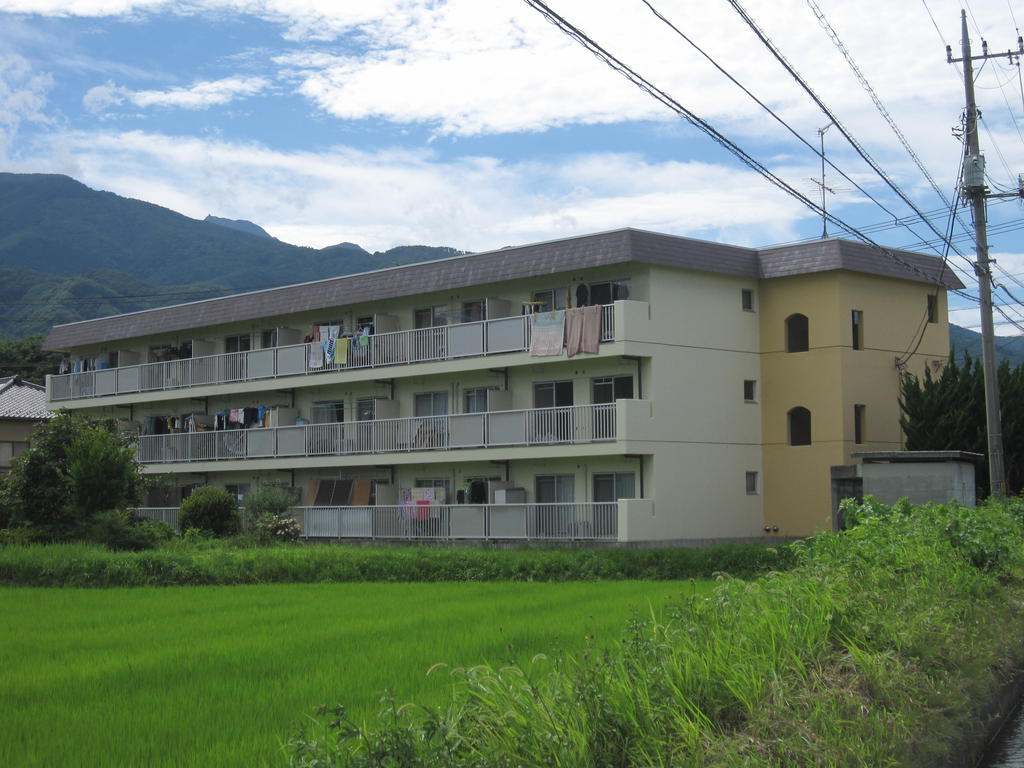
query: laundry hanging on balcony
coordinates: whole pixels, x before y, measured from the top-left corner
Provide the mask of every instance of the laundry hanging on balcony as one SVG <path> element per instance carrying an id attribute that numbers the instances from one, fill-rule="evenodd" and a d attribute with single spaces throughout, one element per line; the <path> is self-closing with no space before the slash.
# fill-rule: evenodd
<path id="1" fill-rule="evenodd" d="M 566 355 L 571 358 L 582 352 L 595 354 L 599 352 L 601 329 L 601 320 L 602 306 L 595 305 L 566 310 L 565 333 Z"/>
<path id="2" fill-rule="evenodd" d="M 308 367 L 311 369 L 318 369 L 324 367 L 324 349 L 321 342 L 317 341 L 313 341 L 309 346 L 309 352 Z"/>
<path id="3" fill-rule="evenodd" d="M 565 320 L 565 310 L 556 310 L 551 312 L 544 312 L 533 314 L 532 319 L 530 356 L 552 356 L 561 354 L 564 342 Z"/>

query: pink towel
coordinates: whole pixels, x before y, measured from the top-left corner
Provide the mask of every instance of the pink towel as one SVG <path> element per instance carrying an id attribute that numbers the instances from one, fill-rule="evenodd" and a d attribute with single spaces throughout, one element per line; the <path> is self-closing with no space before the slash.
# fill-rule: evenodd
<path id="1" fill-rule="evenodd" d="M 572 357 L 582 352 L 596 354 L 599 350 L 601 326 L 601 306 L 596 305 L 586 307 L 566 310 L 565 336 L 567 357 Z"/>

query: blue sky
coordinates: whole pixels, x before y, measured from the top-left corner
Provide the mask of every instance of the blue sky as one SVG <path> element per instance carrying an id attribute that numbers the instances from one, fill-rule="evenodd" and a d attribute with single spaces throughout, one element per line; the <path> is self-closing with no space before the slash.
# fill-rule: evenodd
<path id="1" fill-rule="evenodd" d="M 560 33 L 521 0 L 386 0 L 346 3 L 328 0 L 0 0 L 0 157 L 4 171 L 66 173 L 93 187 L 167 206 L 187 215 L 251 219 L 284 241 L 318 247 L 350 240 L 372 250 L 417 243 L 479 250 L 628 226 L 758 247 L 821 235 L 821 219 L 776 189 Z M 923 211 L 934 211 L 943 205 L 876 109 L 810 7 L 817 5 L 948 199 L 953 197 L 961 146 L 951 134 L 964 104 L 959 71 L 945 62 L 944 44 L 960 45 L 958 0 L 746 0 L 744 7 L 868 152 Z M 553 8 L 794 186 L 817 200 L 821 161 L 708 64 L 639 0 L 549 0 Z M 826 119 L 769 54 L 726 1 L 661 0 L 657 8 L 815 146 Z M 1024 169 L 1024 91 L 1017 67 L 993 60 L 977 75 L 978 98 L 985 120 L 982 142 L 992 183 L 1011 187 Z M 1000 260 L 998 278 L 1016 297 L 1024 298 L 1024 225 L 1019 201 L 991 205 L 992 253 Z M 1019 11 L 1010 0 L 970 0 L 973 45 L 984 35 L 993 51 L 1015 46 Z M 825 134 L 826 155 L 871 195 L 900 217 L 911 214 L 831 127 Z M 828 208 L 858 227 L 886 223 L 889 215 L 829 168 Z M 927 227 L 872 229 L 882 244 L 926 250 Z M 954 321 L 970 327 L 979 323 L 969 300 L 957 300 Z M 953 265 L 967 272 L 967 260 L 954 254 Z"/>

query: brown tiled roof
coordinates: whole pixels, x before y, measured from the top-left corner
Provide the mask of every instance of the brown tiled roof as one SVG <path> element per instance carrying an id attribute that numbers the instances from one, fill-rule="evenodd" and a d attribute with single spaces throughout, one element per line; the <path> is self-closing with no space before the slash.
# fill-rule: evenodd
<path id="1" fill-rule="evenodd" d="M 37 420 L 51 418 L 54 414 L 46 408 L 47 401 L 45 387 L 24 381 L 17 377 L 0 378 L 0 419 Z"/>
<path id="2" fill-rule="evenodd" d="M 59 349 L 240 321 L 355 304 L 627 262 L 637 262 L 734 275 L 754 279 L 834 269 L 849 269 L 933 283 L 941 262 L 934 257 L 898 252 L 899 258 L 920 268 L 920 273 L 860 244 L 829 240 L 762 251 L 628 228 L 619 230 L 507 248 L 248 293 L 234 295 L 151 310 L 55 326 L 44 343 L 44 349 Z M 951 272 L 944 282 L 951 287 L 963 287 Z"/>

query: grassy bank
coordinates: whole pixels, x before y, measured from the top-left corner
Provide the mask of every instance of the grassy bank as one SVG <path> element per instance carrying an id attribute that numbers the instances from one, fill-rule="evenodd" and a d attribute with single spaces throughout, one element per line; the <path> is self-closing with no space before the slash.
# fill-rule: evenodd
<path id="1" fill-rule="evenodd" d="M 227 768 L 279 765 L 287 760 L 281 746 L 294 722 L 314 713 L 314 705 L 344 699 L 357 720 L 377 712 L 381 693 L 389 689 L 400 703 L 413 698 L 433 705 L 442 702 L 451 689 L 447 675 L 425 675 L 431 665 L 529 658 L 558 647 L 580 649 L 590 636 L 598 646 L 611 646 L 631 612 L 661 611 L 669 597 L 710 590 L 710 583 L 621 583 L 528 584 L 337 584 L 115 589 L 0 589 L 3 683 L 0 687 L 0 765 L 17 767 L 122 768 L 127 766 Z"/>
<path id="2" fill-rule="evenodd" d="M 559 766 L 566 768 L 608 766 L 698 766 L 705 768 L 812 766 L 932 768 L 968 732 L 976 728 L 975 709 L 1020 662 L 1024 623 L 1020 608 L 1024 582 L 1023 503 L 980 509 L 868 505 L 845 513 L 857 526 L 843 534 L 821 534 L 800 547 L 799 567 L 751 582 L 724 581 L 712 596 L 687 597 L 664 619 L 636 623 L 614 649 L 539 657 L 528 663 L 461 669 L 455 673 L 453 697 L 439 709 L 406 707 L 387 712 L 372 729 L 347 722 L 344 708 L 329 710 L 319 725 L 297 732 L 292 743 L 292 766 Z"/>
<path id="3" fill-rule="evenodd" d="M 84 587 L 206 585 L 333 582 L 518 581 L 661 580 L 711 577 L 717 571 L 743 577 L 792 566 L 793 556 L 788 548 L 756 545 L 727 545 L 696 549 L 548 549 L 492 550 L 475 548 L 365 547 L 296 544 L 267 547 L 235 547 L 231 543 L 209 542 L 191 545 L 179 541 L 165 548 L 140 552 L 113 552 L 97 546 L 82 544 L 11 546 L 0 548 L 0 584 L 15 586 L 61 586 Z"/>

